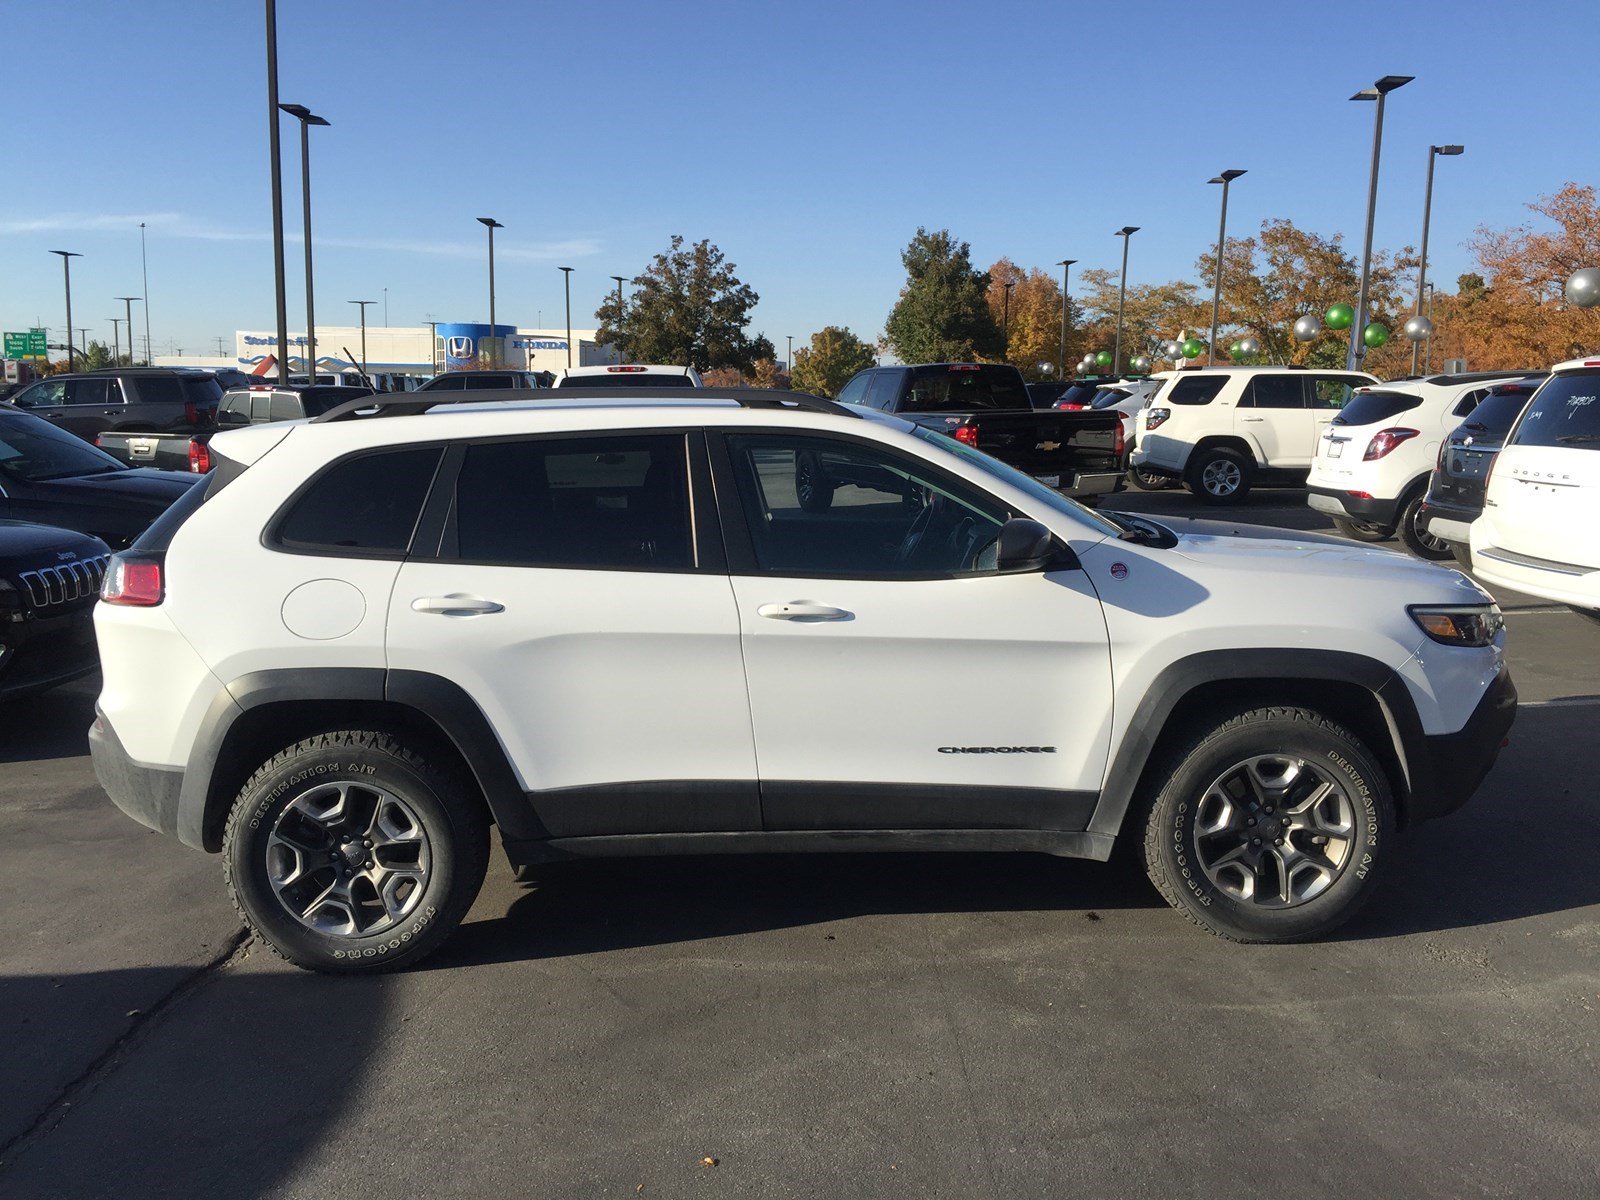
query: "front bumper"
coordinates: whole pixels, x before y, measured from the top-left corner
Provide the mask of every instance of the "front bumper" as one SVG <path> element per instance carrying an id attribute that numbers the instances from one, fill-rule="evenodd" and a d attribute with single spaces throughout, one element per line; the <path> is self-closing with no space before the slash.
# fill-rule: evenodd
<path id="1" fill-rule="evenodd" d="M 1411 821 L 1416 822 L 1446 815 L 1461 807 L 1477 790 L 1495 762 L 1515 718 L 1518 696 L 1508 669 L 1502 671 L 1488 689 L 1461 730 L 1451 734 L 1424 736 L 1411 764 Z"/>
<path id="2" fill-rule="evenodd" d="M 92 673 L 99 664 L 92 618 L 92 605 L 65 616 L 12 623 L 0 629 L 0 700 L 11 700 L 42 692 Z"/>
<path id="3" fill-rule="evenodd" d="M 123 747 L 115 732 L 97 705 L 95 720 L 89 731 L 90 754 L 96 777 L 114 804 L 131 818 L 151 829 L 173 837 L 177 836 L 179 803 L 183 774 L 181 770 L 148 766 L 134 761 Z"/>
<path id="4" fill-rule="evenodd" d="M 1365 498 L 1354 496 L 1343 490 L 1312 485 L 1307 488 L 1309 505 L 1312 509 L 1330 515 L 1386 527 L 1393 527 L 1398 521 L 1398 499 Z"/>

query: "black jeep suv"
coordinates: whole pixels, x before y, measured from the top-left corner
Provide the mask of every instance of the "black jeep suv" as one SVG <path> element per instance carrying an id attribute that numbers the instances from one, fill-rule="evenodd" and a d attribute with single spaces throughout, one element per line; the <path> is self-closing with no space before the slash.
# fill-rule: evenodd
<path id="1" fill-rule="evenodd" d="M 99 665 L 91 614 L 109 559 L 109 548 L 97 538 L 77 532 L 32 523 L 0 520 L 0 701 L 40 692 L 90 673 Z"/>

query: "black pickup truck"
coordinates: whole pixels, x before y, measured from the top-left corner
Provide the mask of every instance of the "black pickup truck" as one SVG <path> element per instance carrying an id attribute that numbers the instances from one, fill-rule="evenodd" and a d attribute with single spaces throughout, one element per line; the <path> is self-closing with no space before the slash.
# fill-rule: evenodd
<path id="1" fill-rule="evenodd" d="M 892 414 L 975 447 L 1065 493 L 1080 498 L 1114 493 L 1122 488 L 1124 447 L 1121 422 L 1114 412 L 1039 410 L 1032 408 L 1023 375 L 1015 367 L 999 364 L 943 363 L 870 368 L 855 375 L 840 392 L 838 401 Z"/>

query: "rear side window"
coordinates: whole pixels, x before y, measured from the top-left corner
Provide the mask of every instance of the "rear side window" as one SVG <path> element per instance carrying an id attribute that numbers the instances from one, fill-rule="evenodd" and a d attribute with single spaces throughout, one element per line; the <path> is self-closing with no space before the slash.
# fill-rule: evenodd
<path id="1" fill-rule="evenodd" d="M 401 555 L 407 550 L 442 452 L 437 446 L 363 454 L 337 462 L 304 489 L 278 523 L 274 543 L 286 549 L 313 552 Z"/>
<path id="2" fill-rule="evenodd" d="M 902 409 L 909 412 L 965 412 L 987 410 L 1010 410 L 1031 408 L 1020 373 L 1014 367 L 967 364 L 953 366 L 914 368 L 911 373 L 910 388 Z"/>
<path id="3" fill-rule="evenodd" d="M 1401 414 L 1421 405 L 1421 396 L 1405 393 L 1375 389 L 1354 394 L 1333 423 L 1337 425 L 1354 426 L 1366 426 L 1390 421 Z"/>
<path id="4" fill-rule="evenodd" d="M 1162 396 L 1163 402 L 1179 405 L 1207 405 L 1220 393 L 1226 382 L 1225 377 L 1216 375 L 1177 380 Z"/>
<path id="5" fill-rule="evenodd" d="M 1514 445 L 1547 446 L 1600 450 L 1600 372 L 1587 371 L 1560 374 L 1550 377 L 1533 397 L 1513 439 Z"/>
<path id="6" fill-rule="evenodd" d="M 208 407 L 216 404 L 223 394 L 223 388 L 214 377 L 185 377 L 181 379 L 181 387 L 186 401 L 201 407 Z"/>
<path id="7" fill-rule="evenodd" d="M 1240 403 L 1241 407 L 1280 409 L 1298 409 L 1306 407 L 1304 376 L 1262 375 L 1252 379 Z"/>
<path id="8" fill-rule="evenodd" d="M 139 403 L 183 404 L 186 398 L 177 378 L 170 376 L 140 376 L 132 380 L 137 390 Z"/>
<path id="9" fill-rule="evenodd" d="M 694 562 L 688 494 L 686 443 L 683 435 L 649 434 L 621 436 L 548 438 L 468 446 L 457 482 L 452 530 L 447 531 L 443 557 L 513 566 L 637 570 L 690 570 Z"/>

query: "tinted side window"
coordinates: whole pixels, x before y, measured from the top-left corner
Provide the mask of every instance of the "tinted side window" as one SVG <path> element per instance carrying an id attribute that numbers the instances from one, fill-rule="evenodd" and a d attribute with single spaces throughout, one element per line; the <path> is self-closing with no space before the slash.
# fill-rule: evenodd
<path id="1" fill-rule="evenodd" d="M 870 387 L 866 402 L 867 406 L 885 411 L 892 411 L 899 388 L 899 384 L 903 373 L 897 370 L 876 370 L 872 373 Z"/>
<path id="2" fill-rule="evenodd" d="M 1488 389 L 1476 389 L 1468 392 L 1460 398 L 1452 410 L 1452 415 L 1458 417 L 1468 416 L 1481 402 L 1487 394 Z"/>
<path id="3" fill-rule="evenodd" d="M 71 379 L 67 381 L 65 400 L 66 405 L 89 406 L 105 406 L 108 402 L 107 378 L 93 378 L 91 379 Z"/>
<path id="4" fill-rule="evenodd" d="M 212 377 L 184 377 L 180 382 L 186 401 L 204 407 L 208 407 L 214 404 L 220 399 L 223 390 L 220 384 Z"/>
<path id="5" fill-rule="evenodd" d="M 652 434 L 627 436 L 552 438 L 469 446 L 456 485 L 453 549 L 447 532 L 446 556 L 472 561 L 521 566 L 646 570 L 689 570 L 694 566 L 687 479 L 686 441 L 682 435 Z"/>
<path id="6" fill-rule="evenodd" d="M 868 386 L 872 375 L 866 371 L 852 378 L 840 392 L 837 398 L 839 403 L 853 405 L 860 405 L 864 403 Z"/>
<path id="7" fill-rule="evenodd" d="M 157 403 L 183 405 L 185 398 L 178 379 L 170 376 L 138 376 L 134 382 L 140 403 L 149 404 Z"/>
<path id="8" fill-rule="evenodd" d="M 920 578 L 978 574 L 994 570 L 998 533 L 1004 518 L 985 497 L 934 475 L 921 465 L 882 449 L 852 443 L 778 435 L 730 435 L 729 448 L 758 567 L 766 573 L 841 577 Z"/>
<path id="9" fill-rule="evenodd" d="M 462 390 L 465 382 L 460 374 L 440 376 L 429 386 L 429 390 Z"/>
<path id="10" fill-rule="evenodd" d="M 1177 380 L 1162 395 L 1163 402 L 1180 405 L 1207 405 L 1220 393 L 1226 382 L 1225 376 L 1213 375 Z"/>
<path id="11" fill-rule="evenodd" d="M 275 541 L 285 548 L 301 550 L 352 551 L 400 555 L 407 550 L 442 451 L 434 447 L 363 454 L 334 464 L 304 490 L 278 524 Z"/>
<path id="12" fill-rule="evenodd" d="M 270 421 L 279 421 L 296 419 L 302 415 L 300 411 L 300 404 L 295 396 L 279 393 L 273 393 L 270 398 L 270 403 L 266 419 Z"/>
<path id="13" fill-rule="evenodd" d="M 1285 409 L 1297 409 L 1306 407 L 1304 377 L 1264 375 L 1252 379 L 1241 403 L 1241 407 Z"/>
<path id="14" fill-rule="evenodd" d="M 1313 378 L 1312 385 L 1312 407 L 1321 410 L 1339 410 L 1344 408 L 1356 387 L 1370 386 L 1369 381 L 1358 379 L 1345 379 L 1329 377 Z"/>
<path id="15" fill-rule="evenodd" d="M 15 405 L 25 409 L 57 407 L 62 404 L 66 388 L 66 382 L 62 380 L 46 380 L 29 387 L 12 398 Z"/>

